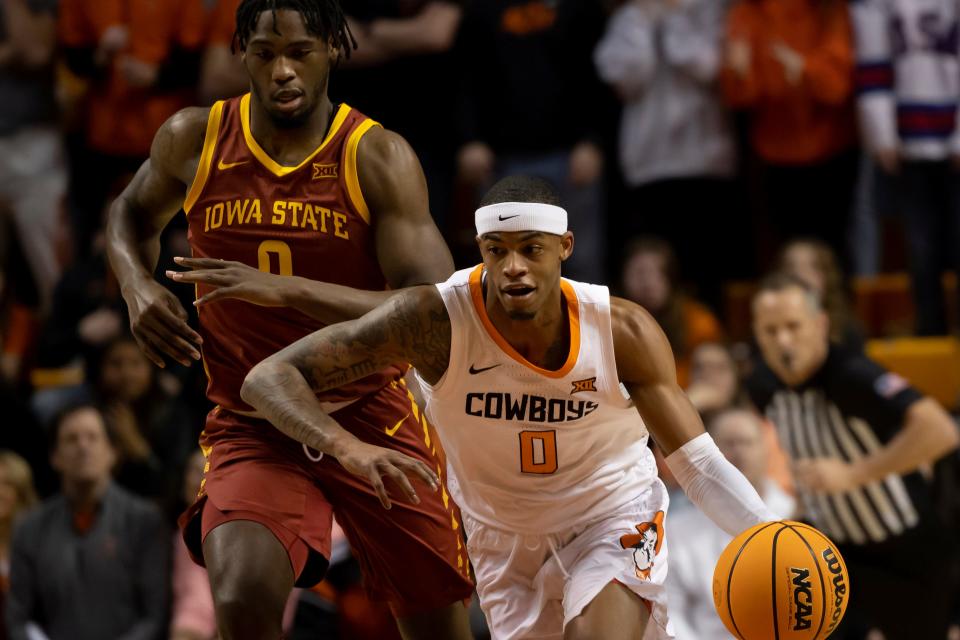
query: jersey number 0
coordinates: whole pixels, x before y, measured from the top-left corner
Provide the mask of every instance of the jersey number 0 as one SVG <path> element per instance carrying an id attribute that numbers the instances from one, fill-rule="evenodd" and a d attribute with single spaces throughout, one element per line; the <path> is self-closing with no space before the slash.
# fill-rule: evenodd
<path id="1" fill-rule="evenodd" d="M 544 475 L 555 473 L 558 467 L 558 461 L 556 431 L 523 431 L 519 433 L 520 443 L 520 452 L 521 472 L 526 473 Z"/>
<path id="2" fill-rule="evenodd" d="M 261 243 L 258 248 L 258 269 L 263 272 L 272 273 L 277 273 L 284 276 L 293 276 L 292 255 L 290 247 L 287 243 L 279 240 L 266 240 Z M 277 272 L 273 272 L 271 256 L 276 256 L 278 268 Z"/>

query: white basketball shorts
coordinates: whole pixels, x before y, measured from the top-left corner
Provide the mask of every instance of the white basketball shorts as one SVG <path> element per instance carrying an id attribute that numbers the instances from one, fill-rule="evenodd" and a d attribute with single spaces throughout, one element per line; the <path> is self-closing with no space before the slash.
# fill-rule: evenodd
<path id="1" fill-rule="evenodd" d="M 669 500 L 666 489 L 657 478 L 646 491 L 615 511 L 563 532 L 545 535 L 516 534 L 480 523 L 466 513 L 462 514 L 468 539 L 467 548 L 474 566 L 480 602 L 494 640 L 531 640 L 562 639 L 564 627 L 584 610 L 605 586 L 616 580 L 646 602 L 651 615 L 642 640 L 666 640 L 674 636 L 666 611 L 667 533 L 663 527 Z"/>

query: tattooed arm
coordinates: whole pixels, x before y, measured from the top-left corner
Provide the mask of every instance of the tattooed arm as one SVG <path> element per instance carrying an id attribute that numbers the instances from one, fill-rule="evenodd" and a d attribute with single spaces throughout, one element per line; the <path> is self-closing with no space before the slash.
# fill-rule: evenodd
<path id="1" fill-rule="evenodd" d="M 419 503 L 419 499 L 407 476 L 418 476 L 436 490 L 437 479 L 433 471 L 420 461 L 395 451 L 365 443 L 348 432 L 322 410 L 317 393 L 342 386 L 399 361 L 411 362 L 426 381 L 434 383 L 442 377 L 448 365 L 451 335 L 450 321 L 439 292 L 432 285 L 401 290 L 386 302 L 361 318 L 325 328 L 298 341 L 260 363 L 248 373 L 241 390 L 242 399 L 255 408 L 284 434 L 314 449 L 333 456 L 350 472 L 369 481 L 378 493 L 385 509 L 391 507 L 382 478 L 390 478 L 412 502 Z"/>

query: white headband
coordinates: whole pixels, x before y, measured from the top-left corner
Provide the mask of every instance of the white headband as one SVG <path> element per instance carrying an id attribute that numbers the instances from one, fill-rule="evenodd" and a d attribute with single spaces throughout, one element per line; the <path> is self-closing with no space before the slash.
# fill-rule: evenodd
<path id="1" fill-rule="evenodd" d="M 561 235 L 566 232 L 568 223 L 566 210 L 557 206 L 540 203 L 516 202 L 504 202 L 485 206 L 476 210 L 475 221 L 478 236 L 493 232 L 537 231 L 557 235 Z"/>

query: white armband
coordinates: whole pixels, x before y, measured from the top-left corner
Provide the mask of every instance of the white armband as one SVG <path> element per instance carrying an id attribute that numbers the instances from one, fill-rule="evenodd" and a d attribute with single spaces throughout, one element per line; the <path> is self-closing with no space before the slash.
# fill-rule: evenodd
<path id="1" fill-rule="evenodd" d="M 690 441 L 666 457 L 666 462 L 686 494 L 697 507 L 723 530 L 734 536 L 757 524 L 778 519 L 766 506 L 752 485 L 721 453 L 709 434 L 704 433 Z"/>

